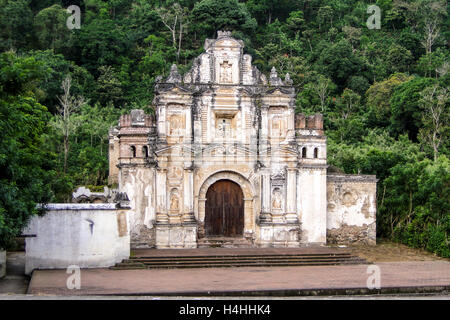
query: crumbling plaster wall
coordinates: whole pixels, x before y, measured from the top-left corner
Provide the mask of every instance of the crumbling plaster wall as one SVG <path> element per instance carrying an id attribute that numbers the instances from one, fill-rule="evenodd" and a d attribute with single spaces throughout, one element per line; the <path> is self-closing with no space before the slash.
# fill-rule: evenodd
<path id="1" fill-rule="evenodd" d="M 376 177 L 369 175 L 327 175 L 327 242 L 331 244 L 341 244 L 358 243 L 375 245 L 376 241 Z"/>
<path id="2" fill-rule="evenodd" d="M 131 243 L 133 248 L 144 247 L 152 247 L 154 244 L 154 232 L 153 227 L 156 217 L 154 201 L 155 192 L 153 192 L 155 186 L 154 169 L 146 167 L 129 167 L 127 168 L 122 168 L 119 175 L 120 183 L 120 191 L 126 193 L 130 200 L 130 208 L 129 216 Z"/>

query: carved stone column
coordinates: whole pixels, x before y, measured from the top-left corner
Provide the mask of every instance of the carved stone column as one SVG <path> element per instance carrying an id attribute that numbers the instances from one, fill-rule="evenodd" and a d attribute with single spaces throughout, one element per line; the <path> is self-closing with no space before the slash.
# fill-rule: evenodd
<path id="1" fill-rule="evenodd" d="M 158 124 L 157 122 L 158 129 L 157 127 L 158 133 L 158 140 L 162 142 L 163 140 L 165 143 L 166 139 L 166 110 L 165 106 L 158 106 Z"/>
<path id="2" fill-rule="evenodd" d="M 254 216 L 251 214 L 253 210 L 253 198 L 244 198 L 244 237 L 249 240 L 252 240 L 254 227 Z"/>
<path id="3" fill-rule="evenodd" d="M 156 171 L 156 195 L 157 193 L 156 202 L 157 203 L 156 222 L 158 224 L 169 224 L 169 219 L 167 209 L 167 195 L 166 193 L 167 169 L 161 168 Z"/>
<path id="4" fill-rule="evenodd" d="M 287 168 L 287 175 L 286 180 L 287 186 L 286 209 L 286 222 L 290 223 L 294 223 L 298 221 L 296 210 L 296 191 L 297 191 L 296 187 L 297 169 L 295 168 Z"/>
<path id="5" fill-rule="evenodd" d="M 198 198 L 198 238 L 204 238 L 205 236 L 205 216 L 206 198 Z"/>
<path id="6" fill-rule="evenodd" d="M 266 107 L 261 109 L 261 126 L 260 143 L 264 143 L 263 144 L 267 143 L 268 139 L 268 108 Z"/>
<path id="7" fill-rule="evenodd" d="M 183 181 L 184 185 L 183 190 L 184 188 L 184 199 L 183 210 L 182 223 L 194 223 L 195 221 L 193 206 L 194 199 L 193 188 L 193 180 L 194 180 L 192 168 L 186 168 L 184 171 L 184 177 Z"/>
<path id="8" fill-rule="evenodd" d="M 259 220 L 262 223 L 268 223 L 272 221 L 271 210 L 271 205 L 270 200 L 271 196 L 270 179 L 270 174 L 271 173 L 266 170 L 265 169 L 263 173 L 262 171 L 262 199 L 261 212 Z"/>

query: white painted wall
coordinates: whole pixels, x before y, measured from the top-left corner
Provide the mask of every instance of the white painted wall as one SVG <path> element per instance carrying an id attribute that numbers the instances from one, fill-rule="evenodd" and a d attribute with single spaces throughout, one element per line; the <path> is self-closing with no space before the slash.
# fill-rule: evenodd
<path id="1" fill-rule="evenodd" d="M 326 244 L 326 225 L 327 221 L 326 200 L 326 169 L 309 169 L 303 168 L 299 170 L 299 177 L 297 181 L 300 208 L 299 219 L 301 221 L 302 235 L 301 242 L 307 244 Z"/>
<path id="2" fill-rule="evenodd" d="M 107 267 L 112 266 L 130 256 L 130 242 L 128 216 L 127 211 L 116 209 L 116 204 L 48 204 L 49 211 L 42 217 L 37 216 L 32 218 L 27 228 L 22 232 L 27 235 L 36 235 L 36 237 L 26 237 L 26 260 L 25 273 L 29 274 L 35 269 L 51 269 L 66 268 L 71 265 L 76 265 L 82 268 Z M 118 217 L 119 212 L 126 215 L 127 226 L 125 235 L 120 238 Z"/>

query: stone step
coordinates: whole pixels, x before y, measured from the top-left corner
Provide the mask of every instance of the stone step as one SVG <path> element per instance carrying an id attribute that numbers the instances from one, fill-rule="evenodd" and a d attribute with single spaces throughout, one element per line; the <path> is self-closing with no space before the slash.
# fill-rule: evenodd
<path id="1" fill-rule="evenodd" d="M 163 249 L 135 250 L 130 258 L 124 260 L 111 269 L 138 269 L 149 268 L 153 269 L 160 268 L 164 269 L 179 268 L 210 268 L 233 267 L 265 267 L 288 266 L 307 266 L 336 265 L 369 264 L 366 260 L 354 255 L 350 251 L 331 248 L 298 248 L 294 249 L 282 248 L 278 249 L 274 248 L 216 249 L 191 249 L 177 250 Z M 249 242 L 244 238 L 218 237 L 203 238 L 198 241 L 208 244 L 214 243 L 220 245 L 242 243 Z"/>
<path id="2" fill-rule="evenodd" d="M 276 265 L 280 263 L 293 264 L 316 263 L 347 263 L 361 262 L 361 260 L 352 260 L 330 259 L 316 259 L 304 260 L 300 259 L 294 260 L 266 260 L 262 259 L 260 260 L 245 260 L 223 261 L 218 260 L 218 261 L 209 260 L 197 261 L 143 261 L 139 264 L 123 262 L 118 264 L 119 265 L 135 266 L 139 267 L 143 265 L 148 266 L 166 266 L 191 265 L 198 265 L 215 264 L 220 265 L 235 264 L 246 265 L 263 264 L 267 264 Z"/>
<path id="3" fill-rule="evenodd" d="M 354 261 L 316 261 L 308 262 L 310 261 L 300 262 L 283 262 L 285 261 L 272 262 L 266 263 L 268 262 L 242 263 L 238 262 L 230 263 L 209 263 L 187 264 L 186 263 L 180 264 L 165 264 L 145 265 L 145 268 L 152 269 L 164 269 L 187 268 L 215 268 L 238 267 L 268 267 L 299 266 L 321 266 L 340 265 L 363 264 L 367 264 L 367 262 L 363 260 L 356 260 Z M 125 264 L 112 267 L 110 269 L 117 270 L 144 269 L 144 267 L 130 267 Z"/>
<path id="4" fill-rule="evenodd" d="M 284 254 L 239 254 L 217 255 L 183 256 L 134 256 L 119 263 L 110 269 L 121 270 L 127 269 L 162 268 L 166 269 L 175 268 L 191 268 L 244 267 L 248 266 L 255 267 L 288 266 L 309 266 L 332 265 L 367 264 L 369 263 L 365 260 L 346 252 L 335 253 L 329 252 L 327 253 Z"/>
<path id="5" fill-rule="evenodd" d="M 110 270 L 132 270 L 145 269 L 149 269 L 149 268 L 145 266 L 140 267 L 124 266 L 126 265 L 122 266 L 117 265 L 115 266 L 109 267 Z"/>
<path id="6" fill-rule="evenodd" d="M 245 245 L 250 246 L 251 244 L 251 242 L 247 241 L 207 241 L 203 242 L 199 242 L 198 241 L 197 246 L 207 246 L 224 245 L 228 245 L 232 244 L 239 245 Z"/>
<path id="7" fill-rule="evenodd" d="M 216 256 L 193 256 L 171 257 L 132 257 L 126 260 L 131 262 L 134 261 L 194 261 L 217 260 L 223 261 L 230 260 L 262 260 L 260 259 L 269 260 L 278 260 L 313 259 L 350 259 L 355 257 L 348 254 L 343 253 L 341 254 L 315 254 L 293 255 L 238 255 Z"/>
<path id="8" fill-rule="evenodd" d="M 241 238 L 231 238 L 219 237 L 217 238 L 211 238 L 199 239 L 197 245 L 198 248 L 245 248 L 252 247 L 252 243 L 249 240 Z"/>
<path id="9" fill-rule="evenodd" d="M 144 263 L 140 262 L 133 262 L 132 260 L 128 260 L 126 259 L 121 262 L 122 263 L 118 263 L 117 262 L 116 267 L 121 267 L 121 266 L 133 268 L 140 268 L 140 267 L 144 268 L 146 267 Z"/>

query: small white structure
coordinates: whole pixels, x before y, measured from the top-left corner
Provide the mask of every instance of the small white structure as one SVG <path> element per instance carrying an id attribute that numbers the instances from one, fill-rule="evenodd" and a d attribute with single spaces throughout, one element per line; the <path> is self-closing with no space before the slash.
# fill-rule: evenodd
<path id="1" fill-rule="evenodd" d="M 29 274 L 35 269 L 45 269 L 66 268 L 71 265 L 75 265 L 81 268 L 108 267 L 117 263 L 130 256 L 130 239 L 128 227 L 128 209 L 113 203 L 93 204 L 51 204 L 47 205 L 48 212 L 42 217 L 36 216 L 32 218 L 28 226 L 23 232 L 26 236 L 26 260 L 25 273 Z"/>

